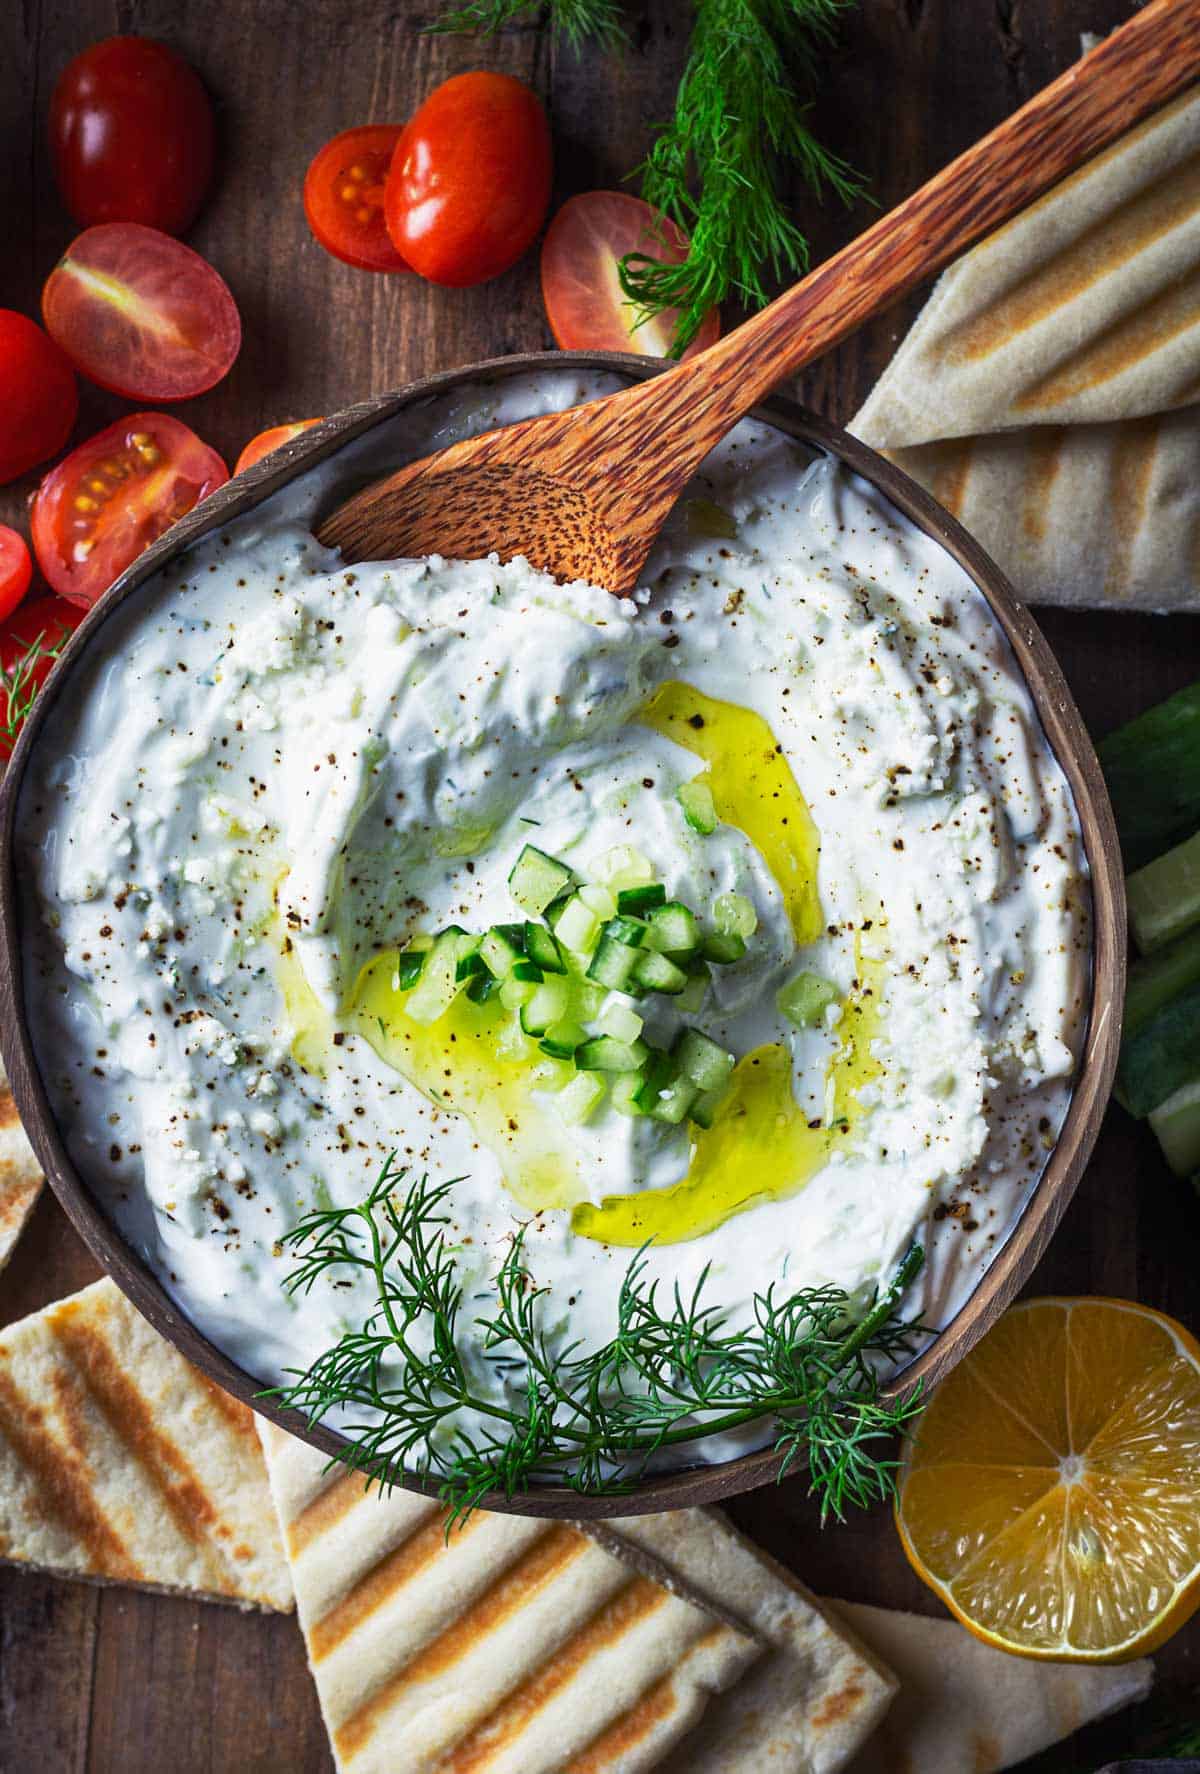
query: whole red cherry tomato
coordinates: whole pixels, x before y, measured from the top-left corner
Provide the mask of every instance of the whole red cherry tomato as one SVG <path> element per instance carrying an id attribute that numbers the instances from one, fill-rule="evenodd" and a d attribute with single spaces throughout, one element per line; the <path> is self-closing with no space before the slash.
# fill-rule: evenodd
<path id="1" fill-rule="evenodd" d="M 385 226 L 383 206 L 385 182 L 403 125 L 370 125 L 343 131 L 326 143 L 310 164 L 305 179 L 303 196 L 306 218 L 316 239 L 333 256 L 360 269 L 384 272 L 408 271 L 409 267 L 393 245 Z"/>
<path id="2" fill-rule="evenodd" d="M 192 222 L 207 192 L 213 173 L 215 133 L 212 105 L 192 67 L 165 44 L 144 37 L 117 36 L 93 44 L 67 65 L 56 84 L 50 107 L 50 140 L 55 176 L 67 210 L 84 226 L 105 222 L 138 222 L 178 235 Z"/>
<path id="3" fill-rule="evenodd" d="M 13 480 L 58 452 L 68 439 L 77 415 L 78 395 L 72 366 L 60 348 L 34 321 L 14 310 L 0 309 L 0 484 Z"/>
<path id="4" fill-rule="evenodd" d="M 0 621 L 7 619 L 21 602 L 29 588 L 32 578 L 32 561 L 28 546 L 20 533 L 7 526 L 0 525 Z"/>
<path id="5" fill-rule="evenodd" d="M 385 219 L 393 244 L 413 270 L 434 283 L 455 286 L 476 285 L 504 273 L 531 246 L 544 221 L 551 190 L 552 164 L 550 132 L 545 113 L 535 94 L 524 83 L 502 74 L 475 72 L 453 77 L 431 93 L 403 131 L 392 161 L 384 197 Z"/>

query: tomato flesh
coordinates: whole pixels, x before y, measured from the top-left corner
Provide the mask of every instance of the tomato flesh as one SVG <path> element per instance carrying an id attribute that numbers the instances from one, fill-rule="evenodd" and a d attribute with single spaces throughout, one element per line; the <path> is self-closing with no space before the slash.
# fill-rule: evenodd
<path id="1" fill-rule="evenodd" d="M 384 191 L 393 156 L 403 125 L 371 125 L 344 131 L 330 140 L 313 159 L 305 177 L 303 196 L 306 219 L 315 238 L 333 256 L 354 267 L 379 272 L 409 271 L 409 266 L 390 238 L 384 219 Z"/>
<path id="2" fill-rule="evenodd" d="M 74 373 L 66 356 L 36 323 L 19 312 L 0 308 L 0 484 L 14 480 L 58 452 L 67 441 L 77 416 L 78 396 Z"/>
<path id="3" fill-rule="evenodd" d="M 208 192 L 214 167 L 215 131 L 212 103 L 191 65 L 165 44 L 143 37 L 119 36 L 96 42 L 68 63 L 55 86 L 50 108 L 50 145 L 55 177 L 66 208 L 82 226 L 108 222 L 136 222 L 178 235 L 190 225 Z"/>
<path id="4" fill-rule="evenodd" d="M 8 760 L 29 707 L 52 670 L 57 652 L 82 619 L 83 612 L 75 605 L 55 596 L 41 596 L 25 602 L 0 628 L 0 764 Z"/>
<path id="5" fill-rule="evenodd" d="M 95 602 L 129 564 L 178 519 L 229 478 L 221 458 L 176 418 L 160 413 L 138 413 L 116 422 L 77 448 L 45 477 L 32 504 L 32 537 L 38 564 L 52 589 L 85 607 Z"/>
<path id="6" fill-rule="evenodd" d="M 322 422 L 320 417 L 303 421 L 288 423 L 265 429 L 254 437 L 242 450 L 236 462 L 234 470 L 235 475 L 252 466 L 264 457 L 310 428 Z"/>
<path id="7" fill-rule="evenodd" d="M 0 620 L 6 620 L 21 602 L 29 588 L 32 578 L 32 561 L 29 549 L 20 533 L 7 526 L 0 525 Z"/>
<path id="8" fill-rule="evenodd" d="M 599 191 L 577 195 L 562 206 L 549 227 L 541 251 L 541 276 L 543 299 L 551 331 L 560 348 L 631 352 L 641 355 L 668 356 L 678 319 L 678 310 L 666 310 L 638 324 L 638 310 L 623 293 L 619 279 L 620 259 L 631 252 L 679 264 L 687 257 L 688 240 L 681 230 L 649 205 L 625 192 Z M 720 333 L 719 313 L 714 309 L 707 314 L 696 337 L 682 355 L 689 358 L 714 343 Z"/>
<path id="9" fill-rule="evenodd" d="M 404 130 L 394 156 L 385 191 L 385 216 L 390 237 L 411 268 L 430 281 L 455 287 L 478 284 L 503 274 L 532 244 L 543 223 L 551 194 L 552 162 L 550 132 L 544 109 L 535 94 L 522 82 L 501 74 L 474 72 L 453 77 L 429 95 Z"/>
<path id="10" fill-rule="evenodd" d="M 197 396 L 218 383 L 232 366 L 241 344 L 241 323 L 233 297 L 220 275 L 190 248 L 161 231 L 136 224 L 113 223 L 88 229 L 74 241 L 43 287 L 42 309 L 47 330 L 79 371 L 101 386 L 130 400 L 168 402 Z"/>

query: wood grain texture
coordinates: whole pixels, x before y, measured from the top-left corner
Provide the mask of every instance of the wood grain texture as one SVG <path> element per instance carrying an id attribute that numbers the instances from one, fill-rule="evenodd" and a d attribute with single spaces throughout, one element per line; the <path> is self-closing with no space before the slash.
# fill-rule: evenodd
<path id="1" fill-rule="evenodd" d="M 197 64 L 218 102 L 223 164 L 219 189 L 189 239 L 228 275 L 247 321 L 244 354 L 226 384 L 178 411 L 230 460 L 262 425 L 319 414 L 431 372 L 495 354 L 548 346 L 532 260 L 482 291 L 433 291 L 408 280 L 373 278 L 336 265 L 308 238 L 298 210 L 301 167 L 326 137 L 358 120 L 401 118 L 437 78 L 481 64 L 530 78 L 550 105 L 559 155 L 555 196 L 618 183 L 647 149 L 653 120 L 665 116 L 684 53 L 685 8 L 675 0 L 630 6 L 636 37 L 629 57 L 573 59 L 522 28 L 489 45 L 418 36 L 435 0 L 243 0 L 237 7 L 184 7 L 181 0 L 11 0 L 0 12 L 0 303 L 35 313 L 42 280 L 74 230 L 55 202 L 43 145 L 46 102 L 56 70 L 92 38 L 125 29 L 163 36 Z M 326 1773 L 331 1768 L 296 1626 L 168 1598 L 110 1594 L 0 1568 L 0 1774 L 159 1774 Z M 1065 69 L 1078 53 L 1080 32 L 1110 30 L 1135 12 L 1127 0 L 861 0 L 816 105 L 815 128 L 869 175 L 876 200 L 887 209 Z M 1166 1174 L 1149 1133 L 1110 1109 L 1094 1160 L 1027 1292 L 1103 1292 L 1139 1298 L 1196 1324 L 1200 1314 L 1200 1200 Z M 1200 674 L 1200 618 L 1046 612 L 1039 618 L 1092 733 L 1099 735 Z M 736 1501 L 731 1511 L 741 1526 L 820 1591 L 935 1613 L 937 1609 L 901 1557 L 886 1511 L 821 1532 L 799 1481 Z M 47 1194 L 0 1284 L 0 1317 L 9 1321 L 95 1278 L 98 1269 Z M 919 304 L 918 294 L 805 372 L 799 393 L 817 411 L 842 421 L 857 408 Z M 1130 1743 L 1128 1720 L 1101 1724 L 1039 1762 L 1038 1774 L 1082 1774 Z M 821 261 L 863 228 L 873 212 L 818 205 L 798 187 L 795 206 Z M 1200 1621 L 1158 1654 L 1160 1687 L 1183 1705 L 1200 1692 Z M 122 409 L 93 390 L 85 394 L 80 440 Z M 20 522 L 33 478 L 0 491 L 0 521 Z"/>

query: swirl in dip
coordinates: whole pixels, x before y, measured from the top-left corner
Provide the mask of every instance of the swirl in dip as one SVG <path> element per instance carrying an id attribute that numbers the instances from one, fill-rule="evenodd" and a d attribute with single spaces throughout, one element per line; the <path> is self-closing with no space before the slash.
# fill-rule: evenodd
<path id="1" fill-rule="evenodd" d="M 1003 634 L 967 575 L 868 486 L 761 424 L 741 424 L 676 511 L 634 601 L 496 562 L 403 561 L 343 569 L 306 526 L 333 486 L 493 424 L 589 398 L 612 384 L 563 372 L 443 399 L 402 415 L 196 548 L 123 604 L 54 710 L 28 769 L 20 814 L 34 1036 L 50 1098 L 80 1172 L 201 1329 L 264 1382 L 312 1361 L 370 1302 L 346 1276 L 291 1299 L 279 1239 L 312 1206 L 361 1200 L 391 1152 L 415 1174 L 451 1180 L 451 1236 L 466 1277 L 485 1278 L 524 1223 L 528 1264 L 563 1335 L 593 1345 L 611 1336 L 615 1295 L 634 1248 L 650 1237 L 649 1272 L 688 1291 L 711 1265 L 711 1296 L 741 1314 L 767 1286 L 834 1283 L 866 1299 L 919 1236 L 927 1251 L 919 1304 L 933 1323 L 957 1310 L 1012 1225 L 1063 1124 L 1090 991 L 1088 887 L 1076 811 Z M 578 1072 L 521 1025 L 529 994 L 497 987 L 410 1015 L 396 954 L 453 926 L 474 937 L 528 919 L 509 880 L 527 844 L 561 865 L 607 927 L 606 897 L 647 884 L 692 913 L 698 937 L 734 933 L 718 961 L 675 952 L 690 991 L 583 985 L 598 937 L 581 925 L 557 1016 L 584 1038 L 676 1052 L 682 1027 L 696 1028 L 734 1067 L 702 1111 L 697 1086 L 674 1119 L 636 1110 L 637 1077 Z"/>

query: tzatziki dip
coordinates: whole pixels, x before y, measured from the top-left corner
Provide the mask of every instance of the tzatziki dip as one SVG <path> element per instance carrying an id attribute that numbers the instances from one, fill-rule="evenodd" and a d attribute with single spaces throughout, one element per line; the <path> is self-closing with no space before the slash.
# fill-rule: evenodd
<path id="1" fill-rule="evenodd" d="M 444 396 L 401 414 L 179 557 L 115 611 L 50 713 L 28 765 L 18 816 L 29 1008 L 44 1082 L 76 1167 L 196 1326 L 266 1386 L 306 1369 L 373 1311 L 373 1275 L 331 1266 L 289 1292 L 297 1222 L 363 1202 L 386 1164 L 441 1193 L 441 1239 L 466 1301 L 483 1296 L 517 1233 L 549 1349 L 593 1350 L 613 1338 L 622 1281 L 635 1258 L 664 1301 L 697 1289 L 736 1326 L 769 1290 L 836 1288 L 863 1311 L 917 1244 L 925 1259 L 906 1303 L 934 1327 L 958 1310 L 1011 1230 L 1063 1126 L 1090 1001 L 1090 897 L 1077 813 L 1002 629 L 965 571 L 869 485 L 762 423 L 739 424 L 676 508 L 633 599 L 553 580 L 520 561 L 405 560 L 345 567 L 309 528 L 339 490 L 465 434 L 605 393 L 614 381 L 561 370 Z M 504 1390 L 510 1377 L 481 1360 L 479 1385 Z M 331 1425 L 355 1414 L 335 1398 Z"/>

